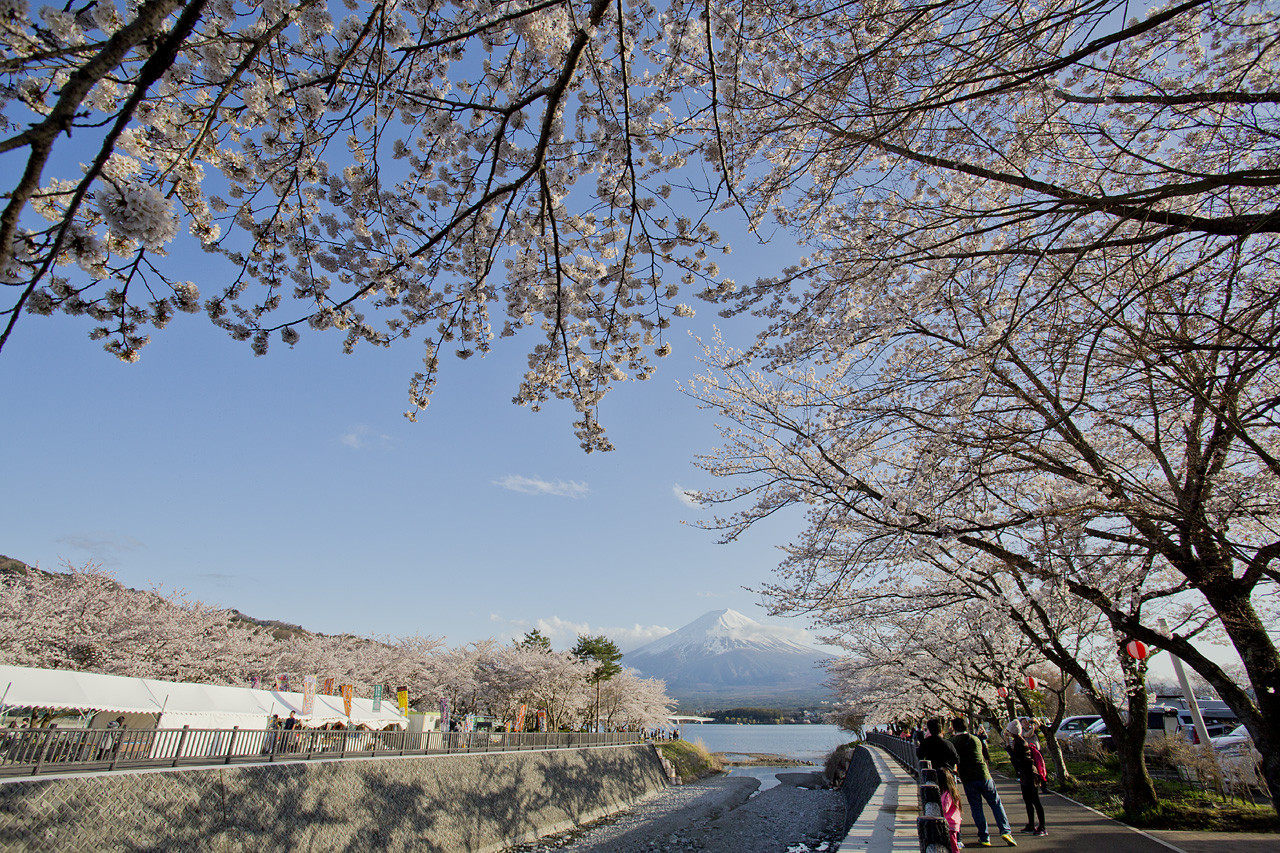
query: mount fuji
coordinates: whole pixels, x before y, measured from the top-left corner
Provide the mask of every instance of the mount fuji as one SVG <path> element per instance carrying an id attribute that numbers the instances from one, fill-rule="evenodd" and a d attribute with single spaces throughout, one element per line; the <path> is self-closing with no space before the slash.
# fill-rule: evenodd
<path id="1" fill-rule="evenodd" d="M 675 631 L 624 655 L 622 662 L 646 676 L 665 680 L 668 694 L 685 706 L 734 704 L 767 707 L 793 707 L 817 702 L 829 695 L 822 685 L 826 673 L 818 665 L 831 656 L 815 647 L 794 641 L 786 630 L 764 625 L 734 610 L 726 609 L 708 613 Z"/>

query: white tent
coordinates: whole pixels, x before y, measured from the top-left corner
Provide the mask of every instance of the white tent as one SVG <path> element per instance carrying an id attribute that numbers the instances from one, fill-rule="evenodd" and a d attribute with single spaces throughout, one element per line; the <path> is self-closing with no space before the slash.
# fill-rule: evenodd
<path id="1" fill-rule="evenodd" d="M 375 713 L 371 699 L 353 698 L 350 717 L 344 712 L 342 697 L 315 695 L 313 713 L 303 715 L 303 693 L 165 681 L 91 673 L 0 665 L 0 694 L 7 690 L 3 702 L 7 706 L 149 714 L 157 715 L 157 728 L 220 728 L 265 729 L 271 713 L 286 717 L 292 711 L 309 727 L 338 721 L 380 729 L 390 724 L 402 729 L 408 724 L 392 703 L 383 702 Z"/>

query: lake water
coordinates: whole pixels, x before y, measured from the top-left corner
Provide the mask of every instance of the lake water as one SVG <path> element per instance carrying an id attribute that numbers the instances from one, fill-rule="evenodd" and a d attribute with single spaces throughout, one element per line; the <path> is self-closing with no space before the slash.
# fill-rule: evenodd
<path id="1" fill-rule="evenodd" d="M 822 724 L 800 725 L 743 725 L 690 723 L 681 726 L 681 737 L 690 741 L 701 741 L 710 752 L 769 753 L 820 764 L 834 748 L 854 740 L 853 735 L 833 725 Z"/>
<path id="2" fill-rule="evenodd" d="M 816 764 L 815 768 L 759 766 L 726 768 L 730 775 L 748 776 L 761 779 L 761 791 L 778 784 L 775 775 L 780 772 L 803 772 L 807 769 L 820 769 L 827 755 L 836 747 L 852 741 L 854 736 L 833 725 L 741 725 L 692 723 L 681 726 L 681 737 L 692 742 L 701 742 L 708 751 L 724 753 L 769 753 Z"/>

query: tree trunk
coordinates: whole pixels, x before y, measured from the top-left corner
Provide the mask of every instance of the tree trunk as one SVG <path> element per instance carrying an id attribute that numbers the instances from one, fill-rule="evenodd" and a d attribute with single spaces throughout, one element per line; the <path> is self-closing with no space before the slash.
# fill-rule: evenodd
<path id="1" fill-rule="evenodd" d="M 1055 729 L 1047 733 L 1046 746 L 1053 764 L 1055 773 L 1055 785 L 1060 788 L 1065 786 L 1071 776 L 1066 766 L 1060 743 L 1056 736 L 1056 726 Z"/>
<path id="2" fill-rule="evenodd" d="M 1153 809 L 1158 801 L 1154 786 L 1146 765 L 1143 749 L 1145 742 L 1145 719 L 1143 719 L 1144 730 L 1140 734 L 1141 739 L 1135 743 L 1132 737 L 1112 737 L 1119 760 L 1120 780 L 1123 792 L 1123 807 L 1127 815 L 1134 816 Z"/>
<path id="3" fill-rule="evenodd" d="M 1046 734 L 1046 748 L 1049 752 L 1055 771 L 1055 785 L 1062 788 L 1070 778 L 1070 774 L 1066 767 L 1061 748 L 1061 743 L 1055 735 L 1066 714 L 1066 694 L 1073 683 L 1060 668 L 1060 682 L 1058 688 L 1051 688 L 1057 701 L 1057 707 L 1050 726 Z"/>
<path id="4" fill-rule="evenodd" d="M 1158 798 L 1146 765 L 1144 751 L 1147 730 L 1148 702 L 1145 687 L 1129 687 L 1127 720 L 1121 721 L 1115 712 L 1106 713 L 1099 709 L 1107 721 L 1108 730 L 1119 761 L 1120 782 L 1122 787 L 1123 807 L 1126 815 L 1134 816 L 1153 809 L 1157 804 Z"/>

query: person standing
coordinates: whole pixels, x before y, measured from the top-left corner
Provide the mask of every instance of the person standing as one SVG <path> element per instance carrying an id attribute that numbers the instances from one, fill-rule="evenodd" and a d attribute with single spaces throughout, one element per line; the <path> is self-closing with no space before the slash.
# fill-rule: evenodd
<path id="1" fill-rule="evenodd" d="M 940 790 L 940 801 L 941 809 L 949 830 L 951 853 L 958 853 L 961 846 L 959 838 L 962 824 L 962 818 L 957 785 L 955 775 L 951 770 L 944 768 L 938 768 L 937 773 L 938 786 Z"/>
<path id="2" fill-rule="evenodd" d="M 923 740 L 916 750 L 917 759 L 928 760 L 934 769 L 945 768 L 955 771 L 959 760 L 955 747 L 947 740 L 941 736 L 942 726 L 942 720 L 935 718 L 930 718 L 926 724 L 929 734 Z"/>
<path id="3" fill-rule="evenodd" d="M 1044 811 L 1037 788 L 1043 781 L 1042 773 L 1043 763 L 1037 766 L 1028 741 L 1021 734 L 1013 734 L 1009 755 L 1019 782 L 1029 821 L 1022 831 L 1033 833 L 1038 836 L 1046 836 Z"/>
<path id="4" fill-rule="evenodd" d="M 988 768 L 990 757 L 986 745 L 976 737 L 967 732 L 967 722 L 962 718 L 956 717 L 951 724 L 956 735 L 950 740 L 958 756 L 957 769 L 969 803 L 973 820 L 978 836 L 978 846 L 987 847 L 992 846 L 983 806 L 984 799 L 991 809 L 1000 839 L 1009 847 L 1017 846 L 1006 814 Z"/>
<path id="5" fill-rule="evenodd" d="M 296 735 L 294 731 L 301 723 L 296 716 L 296 712 L 291 711 L 288 717 L 283 723 L 283 729 L 285 733 L 283 737 L 282 751 L 288 752 L 296 750 Z"/>
<path id="6" fill-rule="evenodd" d="M 278 714 L 272 714 L 267 723 L 267 728 L 265 732 L 261 754 L 270 754 L 275 751 L 276 745 L 277 734 L 281 727 L 281 722 Z"/>

